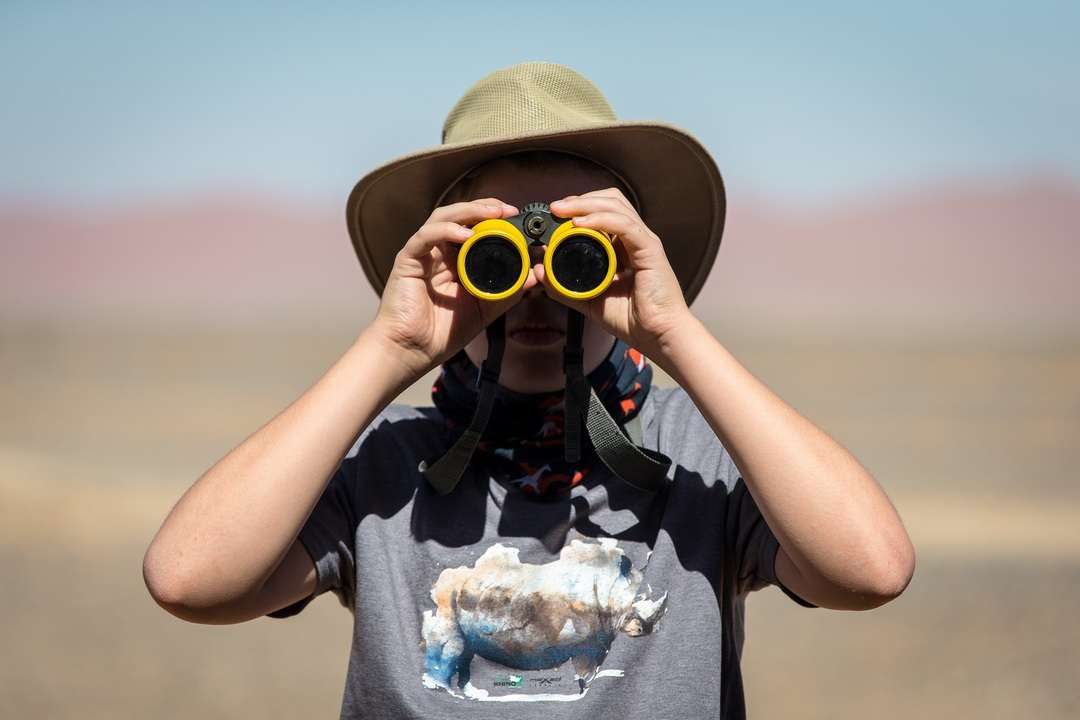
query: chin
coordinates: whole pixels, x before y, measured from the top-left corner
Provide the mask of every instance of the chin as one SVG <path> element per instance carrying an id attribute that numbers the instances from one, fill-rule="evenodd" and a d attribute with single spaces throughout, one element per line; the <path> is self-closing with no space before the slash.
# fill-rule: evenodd
<path id="1" fill-rule="evenodd" d="M 506 349 L 500 374 L 500 383 L 520 392 L 547 392 L 565 388 L 565 377 L 562 367 L 562 342 L 550 346 L 540 347 L 516 347 L 509 344 Z"/>
<path id="2" fill-rule="evenodd" d="M 564 332 L 541 331 L 517 331 L 506 335 L 506 346 L 512 345 L 522 348 L 523 352 L 540 353 L 561 353 L 566 341 L 566 336 Z"/>

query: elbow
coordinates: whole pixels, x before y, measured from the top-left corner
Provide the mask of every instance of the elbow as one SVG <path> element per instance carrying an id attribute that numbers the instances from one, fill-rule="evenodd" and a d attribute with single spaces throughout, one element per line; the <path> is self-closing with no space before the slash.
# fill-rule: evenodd
<path id="1" fill-rule="evenodd" d="M 162 608 L 170 613 L 179 617 L 184 608 L 183 591 L 175 573 L 166 571 L 164 564 L 155 552 L 153 544 L 143 556 L 142 573 L 144 584 L 154 601 Z"/>
<path id="2" fill-rule="evenodd" d="M 914 547 L 905 533 L 903 541 L 886 551 L 878 553 L 867 565 L 867 569 L 856 593 L 859 599 L 852 609 L 873 609 L 884 605 L 900 596 L 909 585 L 913 577 L 916 563 Z"/>
<path id="3" fill-rule="evenodd" d="M 144 556 L 142 566 L 143 581 L 149 593 L 158 606 L 180 619 L 197 622 L 193 617 L 193 608 L 188 600 L 189 594 L 185 586 L 181 573 L 168 568 L 159 551 L 155 551 L 155 546 L 151 545 Z"/>
<path id="4" fill-rule="evenodd" d="M 156 554 L 152 545 L 143 557 L 142 572 L 144 583 L 150 595 L 157 605 L 176 618 L 189 622 L 203 624 L 223 624 L 237 621 L 228 619 L 222 613 L 223 607 L 209 605 L 195 601 L 196 594 L 192 590 L 191 584 L 183 578 L 185 574 L 168 569 L 167 564 Z"/>

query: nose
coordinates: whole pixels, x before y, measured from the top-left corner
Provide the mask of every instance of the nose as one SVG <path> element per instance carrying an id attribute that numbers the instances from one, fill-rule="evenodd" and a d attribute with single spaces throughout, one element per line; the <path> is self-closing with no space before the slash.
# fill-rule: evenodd
<path id="1" fill-rule="evenodd" d="M 534 265 L 539 262 L 543 261 L 545 247 L 544 246 L 533 244 L 529 246 L 529 253 L 531 264 Z"/>
<path id="2" fill-rule="evenodd" d="M 544 255 L 544 247 L 536 245 L 529 246 L 530 266 L 533 267 L 538 263 L 542 263 Z M 536 297 L 545 295 L 544 289 L 540 283 L 538 283 L 525 292 L 528 297 Z"/>
<path id="3" fill-rule="evenodd" d="M 534 299 L 544 297 L 546 294 L 541 284 L 539 282 L 532 287 L 526 290 L 524 294 L 526 298 Z"/>

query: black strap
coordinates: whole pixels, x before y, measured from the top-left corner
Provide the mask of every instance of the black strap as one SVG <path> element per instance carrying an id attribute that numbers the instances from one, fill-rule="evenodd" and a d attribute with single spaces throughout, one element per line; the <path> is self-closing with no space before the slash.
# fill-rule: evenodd
<path id="1" fill-rule="evenodd" d="M 633 487 L 648 492 L 658 492 L 666 483 L 667 473 L 672 463 L 671 459 L 662 453 L 637 445 L 630 441 L 611 416 L 591 386 L 589 390 L 589 403 L 586 409 L 586 427 L 598 455 L 611 472 Z"/>
<path id="2" fill-rule="evenodd" d="M 666 455 L 640 446 L 640 428 L 635 425 L 634 432 L 639 437 L 631 441 L 611 416 L 584 375 L 582 343 L 584 316 L 579 312 L 568 307 L 567 336 L 563 366 L 566 377 L 566 390 L 564 400 L 564 457 L 569 463 L 580 460 L 580 433 L 583 420 L 590 439 L 598 455 L 611 472 L 635 488 L 654 493 L 665 484 L 667 472 L 672 462 Z"/>
<path id="3" fill-rule="evenodd" d="M 505 343 L 505 315 L 500 315 L 486 327 L 488 350 L 478 377 L 479 391 L 476 410 L 469 426 L 446 453 L 431 466 L 423 459 L 418 467 L 433 487 L 442 494 L 447 494 L 456 487 L 470 460 L 487 424 L 495 399 Z"/>
<path id="4" fill-rule="evenodd" d="M 586 393 L 587 381 L 584 374 L 582 341 L 583 337 L 584 317 L 580 312 L 567 307 L 567 337 L 563 353 L 563 371 L 565 375 L 564 414 L 564 459 L 568 462 L 578 462 L 581 456 L 581 416 L 587 400 Z"/>
<path id="5" fill-rule="evenodd" d="M 582 342 L 584 318 L 580 312 L 568 308 L 567 341 L 563 357 L 563 369 L 566 376 L 564 403 L 564 458 L 570 462 L 577 462 L 581 456 L 581 432 L 583 424 L 599 457 L 612 473 L 635 488 L 654 493 L 663 487 L 672 461 L 664 454 L 641 446 L 641 432 L 639 415 L 628 422 L 625 432 L 614 420 L 584 375 Z M 437 491 L 446 495 L 456 487 L 468 464 L 488 422 L 496 394 L 505 341 L 505 315 L 500 315 L 486 329 L 489 350 L 478 377 L 479 393 L 476 410 L 469 426 L 446 453 L 433 464 L 421 460 L 418 468 Z"/>

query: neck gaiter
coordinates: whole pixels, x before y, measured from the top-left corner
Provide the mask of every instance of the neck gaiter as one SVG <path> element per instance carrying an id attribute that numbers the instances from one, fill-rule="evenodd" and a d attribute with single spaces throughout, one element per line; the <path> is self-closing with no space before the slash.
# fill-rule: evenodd
<path id="1" fill-rule="evenodd" d="M 586 431 L 582 427 L 582 459 L 574 464 L 563 460 L 563 389 L 546 393 L 518 393 L 500 385 L 490 418 L 470 464 L 477 466 L 496 480 L 538 496 L 566 490 L 581 482 L 600 462 Z M 617 337 L 611 350 L 602 362 L 585 377 L 615 421 L 621 425 L 638 414 L 651 387 L 652 369 L 645 356 Z M 450 447 L 470 423 L 477 404 L 479 369 L 462 350 L 444 363 L 432 389 L 433 403 L 444 419 L 444 440 Z"/>

